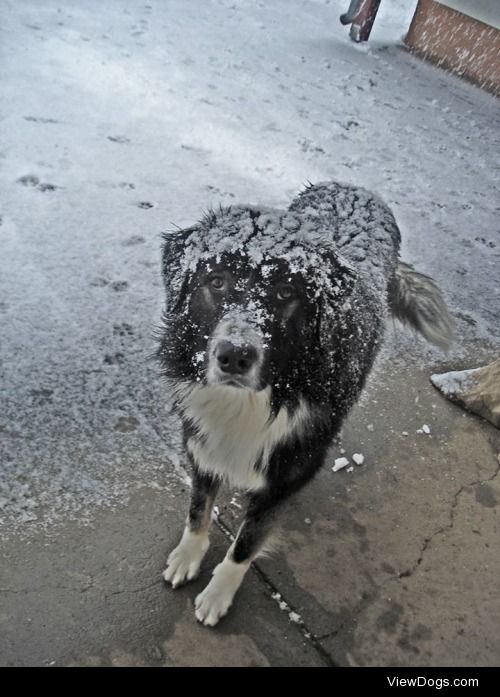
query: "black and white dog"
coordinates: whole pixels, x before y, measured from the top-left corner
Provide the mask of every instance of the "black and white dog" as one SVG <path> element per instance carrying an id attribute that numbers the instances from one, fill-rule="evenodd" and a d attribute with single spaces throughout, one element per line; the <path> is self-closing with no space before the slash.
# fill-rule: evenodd
<path id="1" fill-rule="evenodd" d="M 323 464 L 328 447 L 360 393 L 381 343 L 387 310 L 439 346 L 448 345 L 453 325 L 439 290 L 431 278 L 398 261 L 400 234 L 391 211 L 378 197 L 361 188 L 329 181 L 309 187 L 295 199 L 287 211 L 239 205 L 208 214 L 198 225 L 164 236 L 163 271 L 167 300 L 158 355 L 168 377 L 172 379 L 176 406 L 183 423 L 185 449 L 193 471 L 191 502 L 182 539 L 169 556 L 164 578 L 174 588 L 196 577 L 209 544 L 208 532 L 216 493 L 222 481 L 248 493 L 248 508 L 243 522 L 223 561 L 215 569 L 211 581 L 195 601 L 197 620 L 212 627 L 226 614 L 249 566 L 263 550 L 277 515 L 286 499 L 306 484 Z"/>

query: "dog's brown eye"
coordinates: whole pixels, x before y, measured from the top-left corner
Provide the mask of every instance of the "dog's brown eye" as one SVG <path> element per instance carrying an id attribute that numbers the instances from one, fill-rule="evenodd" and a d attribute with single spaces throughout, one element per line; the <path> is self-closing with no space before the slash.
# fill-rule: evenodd
<path id="1" fill-rule="evenodd" d="M 295 294 L 295 289 L 292 285 L 288 284 L 281 284 L 277 290 L 277 298 L 280 300 L 288 300 L 292 298 Z"/>
<path id="2" fill-rule="evenodd" d="M 211 287 L 216 290 L 223 290 L 225 286 L 225 279 L 221 276 L 215 276 L 211 277 L 209 282 L 210 282 Z"/>

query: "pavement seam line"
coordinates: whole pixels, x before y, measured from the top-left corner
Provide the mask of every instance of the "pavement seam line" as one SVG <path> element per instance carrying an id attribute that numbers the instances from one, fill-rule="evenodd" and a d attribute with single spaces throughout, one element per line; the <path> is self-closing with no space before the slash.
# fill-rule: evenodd
<path id="1" fill-rule="evenodd" d="M 318 639 L 308 627 L 301 617 L 299 622 L 291 622 L 301 634 L 304 639 L 314 650 L 328 667 L 339 667 L 320 643 Z M 275 596 L 278 594 L 280 598 L 287 606 L 287 612 L 293 612 L 300 617 L 300 614 L 296 612 L 292 604 L 284 597 L 282 593 L 258 565 L 257 562 L 252 562 L 251 567 L 256 575 L 270 593 L 272 599 L 276 600 Z M 230 529 L 223 521 L 220 516 L 217 516 L 215 523 L 219 530 L 229 539 L 234 540 L 234 536 Z"/>
<path id="2" fill-rule="evenodd" d="M 137 593 L 142 592 L 154 587 L 154 586 L 163 584 L 162 579 L 138 588 L 134 588 L 119 590 L 109 590 L 98 585 L 95 585 L 94 581 L 89 585 L 78 588 L 70 586 L 59 585 L 53 586 L 38 586 L 35 588 L 22 588 L 16 589 L 0 588 L 0 594 L 4 593 L 17 594 L 22 594 L 37 593 L 45 591 L 60 590 L 68 591 L 76 593 L 84 593 L 92 589 L 96 589 L 103 592 L 107 596 L 117 595 L 127 593 Z"/>
<path id="3" fill-rule="evenodd" d="M 300 623 L 294 622 L 294 623 L 306 642 L 311 645 L 314 650 L 328 667 L 338 667 L 331 657 L 321 645 L 312 632 L 301 618 Z M 252 567 L 255 573 L 264 584 L 274 600 L 273 595 L 278 593 L 292 613 L 295 609 L 283 596 L 278 589 L 258 566 L 256 563 L 252 563 Z M 223 522 L 218 515 L 215 520 L 215 524 L 222 533 L 232 541 L 234 540 L 234 536 L 230 530 Z M 186 470 L 180 462 L 172 463 L 174 466 L 175 473 L 184 484 L 186 484 L 185 478 L 190 478 Z M 162 439 L 162 435 L 154 423 L 150 423 L 149 425 L 159 438 Z M 299 613 L 295 613 L 299 616 Z"/>

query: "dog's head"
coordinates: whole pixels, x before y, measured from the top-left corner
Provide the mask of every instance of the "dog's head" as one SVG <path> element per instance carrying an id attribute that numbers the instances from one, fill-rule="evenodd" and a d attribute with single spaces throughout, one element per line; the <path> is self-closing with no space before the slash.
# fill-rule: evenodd
<path id="1" fill-rule="evenodd" d="M 160 353 L 169 372 L 176 378 L 210 384 L 224 384 L 239 388 L 258 390 L 271 386 L 275 392 L 286 393 L 313 370 L 321 370 L 327 353 L 333 351 L 331 338 L 337 329 L 340 340 L 356 275 L 354 269 L 338 253 L 327 231 L 310 229 L 299 215 L 277 211 L 261 211 L 248 207 L 237 207 L 210 214 L 199 224 L 189 229 L 165 236 L 163 271 L 167 294 L 167 308 L 165 319 L 167 326 Z"/>

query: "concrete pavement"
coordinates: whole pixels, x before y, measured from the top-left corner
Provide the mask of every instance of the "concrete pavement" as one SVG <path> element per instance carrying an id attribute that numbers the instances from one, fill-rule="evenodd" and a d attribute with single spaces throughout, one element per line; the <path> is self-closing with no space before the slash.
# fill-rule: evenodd
<path id="1" fill-rule="evenodd" d="M 497 665 L 500 654 L 498 584 L 500 565 L 498 550 L 498 523 L 500 434 L 492 426 L 444 401 L 427 380 L 427 371 L 406 365 L 406 358 L 394 359 L 391 371 L 382 359 L 362 401 L 346 424 L 341 442 L 332 451 L 332 458 L 344 448 L 346 457 L 360 451 L 366 459 L 362 465 L 333 474 L 329 466 L 289 505 L 281 534 L 281 553 L 257 563 L 259 573 L 249 572 L 229 614 L 215 630 L 203 627 L 195 621 L 192 603 L 229 543 L 224 531 L 235 530 L 243 499 L 228 493 L 220 499 L 220 523 L 214 527 L 212 545 L 199 579 L 176 592 L 163 584 L 160 574 L 167 554 L 181 532 L 189 490 L 181 482 L 165 493 L 146 488 L 134 493 L 127 505 L 97 513 L 91 525 L 65 524 L 52 534 L 41 533 L 23 540 L 16 536 L 2 543 L 0 662 L 4 665 L 320 666 L 324 665 L 461 666 Z M 431 434 L 417 433 L 425 422 Z"/>
<path id="2" fill-rule="evenodd" d="M 1 149 L 0 282 L 0 665 L 288 666 L 494 666 L 500 663 L 499 430 L 444 400 L 428 381 L 432 373 L 484 365 L 497 357 L 500 338 L 498 278 L 498 103 L 490 96 L 414 58 L 393 44 L 358 48 L 348 41 L 329 2 L 173 2 L 138 6 L 125 0 L 106 3 L 34 2 L 3 3 L 5 79 L 1 122 L 10 139 Z M 189 492 L 179 441 L 179 425 L 169 412 L 169 396 L 156 366 L 147 360 L 163 300 L 159 268 L 160 232 L 173 223 L 190 225 L 206 206 L 246 201 L 284 206 L 306 180 L 345 179 L 376 189 L 393 207 L 402 228 L 404 258 L 435 277 L 444 290 L 457 323 L 456 344 L 446 357 L 401 331 L 389 337 L 362 399 L 353 411 L 320 476 L 290 504 L 284 517 L 281 551 L 248 574 L 230 612 L 215 630 L 199 626 L 191 603 L 224 553 L 245 502 L 228 491 L 219 500 L 220 518 L 199 579 L 174 592 L 160 580 L 166 557 L 182 531 Z M 363 453 L 364 464 L 332 473 L 334 458 Z"/>

